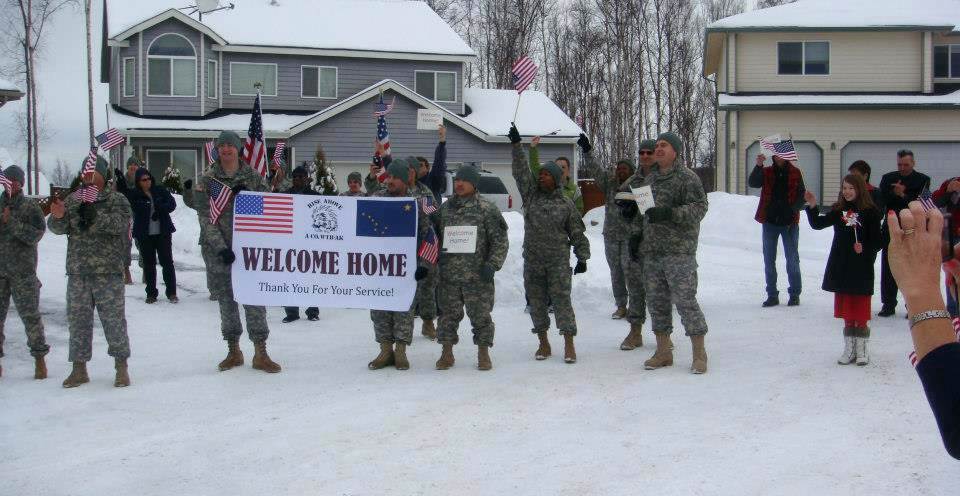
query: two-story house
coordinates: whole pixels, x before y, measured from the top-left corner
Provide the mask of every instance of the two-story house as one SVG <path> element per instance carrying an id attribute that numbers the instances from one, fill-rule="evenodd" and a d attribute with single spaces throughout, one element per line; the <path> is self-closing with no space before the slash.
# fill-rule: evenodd
<path id="1" fill-rule="evenodd" d="M 745 183 L 760 149 L 758 137 L 776 134 L 795 140 L 806 185 L 827 205 L 835 199 L 848 166 L 859 158 L 867 161 L 873 170 L 872 181 L 875 186 L 882 174 L 896 169 L 896 151 L 903 148 L 914 151 L 918 169 L 931 176 L 936 186 L 951 176 L 960 175 L 960 0 L 800 0 L 794 3 L 740 14 L 717 21 L 707 27 L 703 74 L 717 81 L 717 190 L 739 193 L 754 193 Z"/>
<path id="2" fill-rule="evenodd" d="M 156 175 L 172 163 L 187 177 L 194 177 L 205 168 L 203 145 L 226 128 L 246 135 L 258 82 L 262 97 L 264 133 L 270 150 L 279 141 L 286 142 L 286 160 L 294 165 L 313 158 L 319 145 L 335 166 L 338 183 L 344 188 L 347 174 L 354 170 L 366 173 L 372 157 L 377 121 L 373 114 L 380 95 L 396 104 L 387 119 L 394 156 L 423 156 L 432 161 L 437 131 L 416 129 L 417 109 L 441 110 L 447 129 L 448 165 L 474 163 L 503 177 L 515 198 L 519 198 L 510 175 L 511 149 L 507 135 L 517 99 L 517 92 L 466 87 L 465 67 L 476 58 L 474 51 L 425 3 L 418 1 L 390 2 L 379 0 L 284 0 L 276 6 L 265 0 L 234 0 L 235 8 L 196 16 L 177 9 L 185 2 L 170 0 L 110 0 L 105 6 L 101 80 L 110 86 L 109 124 L 128 137 L 124 157 L 136 152 Z M 543 135 L 541 157 L 577 156 L 575 142 L 581 129 L 541 92 L 527 90 L 522 98 L 516 125 L 527 138 Z"/>

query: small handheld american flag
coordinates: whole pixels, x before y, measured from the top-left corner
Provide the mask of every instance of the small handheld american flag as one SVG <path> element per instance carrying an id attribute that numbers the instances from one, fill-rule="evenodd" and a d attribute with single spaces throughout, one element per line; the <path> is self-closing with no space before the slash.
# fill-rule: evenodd
<path id="1" fill-rule="evenodd" d="M 394 107 L 395 103 L 395 96 L 389 104 L 385 104 L 381 95 L 379 101 L 376 106 L 376 109 L 374 113 L 374 117 L 381 117 L 391 113 Z"/>
<path id="2" fill-rule="evenodd" d="M 12 188 L 12 183 L 10 179 L 5 176 L 2 170 L 0 170 L 0 183 L 4 188 L 8 190 Z"/>
<path id="3" fill-rule="evenodd" d="M 114 128 L 110 128 L 105 132 L 95 137 L 98 144 L 104 151 L 108 151 L 125 142 L 124 136 L 120 134 L 118 130 Z"/>
<path id="4" fill-rule="evenodd" d="M 208 166 L 208 167 L 216 162 L 219 158 L 219 154 L 214 141 L 210 141 L 205 144 L 205 150 Z"/>
<path id="5" fill-rule="evenodd" d="M 423 210 L 424 214 L 428 215 L 432 214 L 438 210 L 434 203 L 433 199 L 427 196 L 424 196 L 420 198 L 421 209 Z"/>
<path id="6" fill-rule="evenodd" d="M 794 146 L 792 139 L 781 140 L 780 135 L 775 135 L 764 138 L 760 138 L 761 147 L 765 150 L 769 151 L 774 155 L 780 156 L 782 159 L 794 161 L 798 160 L 798 155 Z"/>
<path id="7" fill-rule="evenodd" d="M 285 146 L 285 142 L 280 142 L 276 143 L 274 153 L 272 159 L 272 164 L 277 167 L 281 166 L 281 163 L 283 160 Z"/>
<path id="8" fill-rule="evenodd" d="M 211 223 L 216 223 L 224 209 L 229 202 L 232 196 L 232 190 L 223 183 L 215 179 L 211 179 L 208 186 L 209 208 L 209 219 Z"/>
<path id="9" fill-rule="evenodd" d="M 513 85 L 518 93 L 522 93 L 535 79 L 538 69 L 532 59 L 527 56 L 523 56 L 514 63 L 511 72 Z"/>
<path id="10" fill-rule="evenodd" d="M 918 199 L 923 207 L 924 211 L 928 212 L 939 208 L 934 204 L 931 193 L 927 187 L 919 196 Z"/>
<path id="11" fill-rule="evenodd" d="M 81 172 L 81 176 L 95 171 L 97 159 L 97 153 L 98 149 L 97 146 L 92 146 L 84 163 Z"/>
<path id="12" fill-rule="evenodd" d="M 437 262 L 439 251 L 439 243 L 433 228 L 432 225 L 428 230 L 427 236 L 422 243 L 418 251 L 418 256 L 428 261 L 432 264 L 436 264 Z"/>
<path id="13" fill-rule="evenodd" d="M 97 199 L 100 189 L 95 185 L 84 185 L 76 191 L 75 196 L 80 202 L 85 203 L 94 203 Z"/>

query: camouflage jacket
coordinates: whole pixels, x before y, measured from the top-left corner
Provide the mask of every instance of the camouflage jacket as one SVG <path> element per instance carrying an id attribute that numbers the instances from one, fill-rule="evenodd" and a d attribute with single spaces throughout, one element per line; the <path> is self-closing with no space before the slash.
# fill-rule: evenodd
<path id="1" fill-rule="evenodd" d="M 479 194 L 475 194 L 467 199 L 453 196 L 439 208 L 439 232 L 441 239 L 441 250 L 439 261 L 441 278 L 459 281 L 477 280 L 481 266 L 488 264 L 495 270 L 500 270 L 505 260 L 509 246 L 506 223 L 498 208 Z M 445 253 L 443 247 L 445 228 L 458 226 L 477 226 L 476 250 L 473 254 L 461 253 Z"/>
<path id="2" fill-rule="evenodd" d="M 340 193 L 339 196 L 358 197 L 362 197 L 366 196 L 362 191 L 355 193 L 353 193 L 348 190 Z"/>
<path id="3" fill-rule="evenodd" d="M 84 230 L 79 227 L 81 202 L 73 194 L 65 200 L 65 214 L 63 218 L 58 219 L 51 215 L 47 220 L 48 227 L 53 234 L 68 235 L 68 244 L 66 264 L 66 275 L 115 274 L 122 274 L 126 265 L 132 217 L 129 203 L 123 194 L 108 189 L 100 192 L 96 201 L 86 208 L 93 208 L 96 212 L 94 222 Z"/>
<path id="4" fill-rule="evenodd" d="M 637 215 L 633 222 L 641 225 L 643 236 L 640 251 L 645 254 L 686 254 L 695 255 L 697 250 L 700 224 L 708 209 L 708 201 L 699 177 L 686 166 L 679 163 L 665 173 L 660 173 L 659 166 L 655 165 L 645 178 L 639 170 L 629 181 L 633 187 L 651 185 L 656 207 L 666 206 L 672 209 L 671 220 L 659 223 L 650 223 L 646 215 Z"/>
<path id="5" fill-rule="evenodd" d="M 0 276 L 7 277 L 22 277 L 36 274 L 37 262 L 37 245 L 45 232 L 46 226 L 42 211 L 37 201 L 31 198 L 27 198 L 21 193 L 12 199 L 6 191 L 0 196 L 0 215 L 5 208 L 10 207 L 9 220 L 5 223 L 0 223 L 0 251 L 3 255 L 4 262 L 0 264 Z"/>
<path id="6" fill-rule="evenodd" d="M 200 239 L 201 245 L 211 253 L 216 254 L 225 249 L 232 249 L 233 219 L 235 196 L 232 196 L 215 223 L 211 223 L 209 219 L 209 202 L 207 198 L 210 184 L 214 179 L 223 183 L 229 188 L 243 185 L 247 190 L 261 192 L 269 191 L 270 187 L 264 179 L 252 168 L 241 162 L 240 168 L 232 175 L 228 175 L 223 169 L 219 162 L 215 162 L 197 181 L 193 201 L 193 206 L 197 211 L 201 230 Z M 230 266 L 222 264 L 212 264 L 208 269 L 220 272 L 230 272 Z"/>
<path id="7" fill-rule="evenodd" d="M 517 143 L 513 148 L 512 171 L 523 201 L 525 225 L 523 256 L 526 263 L 551 264 L 569 264 L 569 251 L 571 245 L 578 260 L 585 261 L 590 258 L 590 246 L 585 234 L 585 228 L 580 213 L 572 201 L 564 196 L 559 188 L 549 193 L 542 191 L 530 171 L 522 147 Z"/>
<path id="8" fill-rule="evenodd" d="M 422 243 L 427 237 L 429 230 L 433 226 L 429 218 L 418 205 L 417 212 L 418 213 L 416 246 L 418 253 Z M 398 196 L 391 195 L 385 187 L 368 196 L 373 197 L 410 197 L 410 192 L 404 195 Z M 429 268 L 435 264 L 423 258 L 418 256 L 418 266 Z"/>
<path id="9" fill-rule="evenodd" d="M 617 180 L 615 168 L 602 168 L 596 161 L 592 154 L 584 154 L 583 170 L 594 177 L 595 184 L 605 194 L 605 215 L 603 233 L 608 239 L 619 240 L 627 239 L 630 233 L 629 222 L 620 215 L 620 210 L 615 201 L 615 196 L 629 180 L 629 179 L 622 184 Z"/>

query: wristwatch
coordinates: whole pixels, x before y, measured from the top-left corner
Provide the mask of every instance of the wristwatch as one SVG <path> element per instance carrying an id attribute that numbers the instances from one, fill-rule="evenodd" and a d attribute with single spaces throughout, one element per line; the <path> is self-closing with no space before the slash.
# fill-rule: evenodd
<path id="1" fill-rule="evenodd" d="M 921 322 L 932 319 L 937 319 L 941 318 L 951 320 L 952 316 L 945 310 L 929 310 L 927 311 L 920 312 L 911 316 L 910 321 L 910 328 L 912 328 Z"/>

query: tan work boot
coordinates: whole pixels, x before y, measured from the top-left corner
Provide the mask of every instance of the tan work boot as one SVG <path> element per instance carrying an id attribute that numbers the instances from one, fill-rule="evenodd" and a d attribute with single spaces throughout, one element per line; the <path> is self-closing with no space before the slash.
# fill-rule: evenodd
<path id="1" fill-rule="evenodd" d="M 489 346 L 480 345 L 478 348 L 478 369 L 482 371 L 492 370 L 492 363 L 489 354 Z"/>
<path id="2" fill-rule="evenodd" d="M 71 373 L 63 383 L 63 388 L 73 388 L 89 382 L 89 378 L 86 367 L 86 362 L 81 362 L 73 362 L 73 368 Z"/>
<path id="3" fill-rule="evenodd" d="M 406 354 L 406 343 L 396 343 L 394 354 L 395 368 L 398 370 L 408 370 L 410 366 Z"/>
<path id="4" fill-rule="evenodd" d="M 645 369 L 652 370 L 667 366 L 673 366 L 672 344 L 668 333 L 655 333 L 656 343 L 657 347 L 655 352 L 652 357 L 644 362 Z"/>
<path id="5" fill-rule="evenodd" d="M 627 351 L 643 346 L 642 336 L 641 332 L 643 324 L 641 323 L 631 323 L 630 329 L 629 333 L 620 345 L 620 349 Z"/>
<path id="6" fill-rule="evenodd" d="M 48 374 L 47 368 L 45 362 L 44 356 L 36 356 L 35 359 L 35 372 L 34 379 L 38 380 L 42 380 L 47 378 Z"/>
<path id="7" fill-rule="evenodd" d="M 574 345 L 574 336 L 571 334 L 564 334 L 565 347 L 564 350 L 564 361 L 569 364 L 576 363 L 577 359 L 576 353 Z"/>
<path id="8" fill-rule="evenodd" d="M 252 361 L 252 366 L 254 369 L 263 371 L 269 373 L 277 373 L 281 371 L 281 366 L 273 361 L 272 361 L 267 352 L 266 347 L 266 340 L 254 343 L 255 352 Z"/>
<path id="9" fill-rule="evenodd" d="M 130 385 L 130 379 L 128 374 L 127 359 L 125 358 L 115 358 L 115 367 L 116 373 L 114 385 L 116 387 L 126 387 Z"/>
<path id="10" fill-rule="evenodd" d="M 393 344 L 389 342 L 380 342 L 380 353 L 373 361 L 369 362 L 368 367 L 371 370 L 378 370 L 394 364 L 394 357 Z"/>
<path id="11" fill-rule="evenodd" d="M 611 315 L 611 318 L 615 320 L 619 320 L 625 318 L 625 317 L 627 313 L 627 309 L 626 308 L 622 306 L 618 306 L 617 310 Z"/>
<path id="12" fill-rule="evenodd" d="M 434 323 L 432 319 L 424 319 L 422 325 L 421 334 L 431 340 L 436 340 L 437 336 L 437 332 Z"/>
<path id="13" fill-rule="evenodd" d="M 552 355 L 550 344 L 547 335 L 547 331 L 541 331 L 536 333 L 539 339 L 539 347 L 535 354 L 535 360 L 544 360 Z"/>
<path id="14" fill-rule="evenodd" d="M 443 343 L 442 346 L 442 351 L 441 356 L 436 363 L 436 370 L 447 370 L 453 366 L 455 362 L 455 358 L 453 354 L 453 345 L 449 343 Z"/>
<path id="15" fill-rule="evenodd" d="M 705 337 L 704 335 L 691 336 L 691 340 L 693 351 L 693 360 L 691 370 L 694 374 L 702 374 L 707 372 L 707 356 L 704 345 Z"/>
<path id="16" fill-rule="evenodd" d="M 239 339 L 227 340 L 228 348 L 228 353 L 224 360 L 219 363 L 218 367 L 220 371 L 225 371 L 237 366 L 241 366 L 244 362 L 244 358 L 239 346 Z"/>

